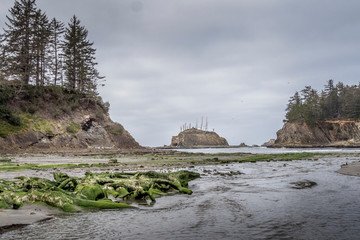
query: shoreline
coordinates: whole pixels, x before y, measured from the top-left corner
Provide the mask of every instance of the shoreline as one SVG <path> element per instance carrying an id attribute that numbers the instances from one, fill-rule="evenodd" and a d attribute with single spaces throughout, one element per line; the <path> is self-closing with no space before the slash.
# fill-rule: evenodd
<path id="1" fill-rule="evenodd" d="M 242 148 L 272 148 L 276 149 L 281 148 L 302 148 L 309 149 L 313 148 L 316 149 L 321 148 L 319 149 L 334 148 L 343 148 L 348 149 L 359 148 L 360 150 L 360 145 L 339 144 L 327 145 L 305 145 L 301 144 L 297 145 L 275 144 L 271 144 L 273 145 L 262 146 L 264 145 L 255 145 L 247 146 L 249 145 L 243 146 L 238 145 L 220 146 L 203 146 L 181 147 L 173 147 L 169 146 L 157 147 L 153 147 L 150 149 L 159 150 L 172 150 L 181 151 L 182 149 L 186 150 L 191 149 L 212 149 L 223 148 L 228 149 L 237 148 L 241 149 Z"/>

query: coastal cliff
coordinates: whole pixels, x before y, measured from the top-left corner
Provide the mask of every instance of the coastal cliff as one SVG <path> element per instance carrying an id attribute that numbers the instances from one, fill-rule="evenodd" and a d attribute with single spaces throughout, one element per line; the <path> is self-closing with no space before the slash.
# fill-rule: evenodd
<path id="1" fill-rule="evenodd" d="M 225 146 L 225 147 L 229 146 L 227 141 L 225 138 L 221 137 L 216 133 L 214 132 L 201 130 L 193 128 L 180 132 L 177 136 L 173 136 L 172 138 L 170 147 L 182 147 L 186 148 L 199 147 L 214 147 Z"/>
<path id="2" fill-rule="evenodd" d="M 277 138 L 272 147 L 360 147 L 360 121 L 350 120 L 335 120 L 333 121 L 319 121 L 315 123 L 313 127 L 311 127 L 303 121 L 291 122 L 287 122 L 277 133 Z"/>
<path id="3" fill-rule="evenodd" d="M 77 92 L 68 91 L 59 87 L 55 87 L 15 86 L 6 87 L 2 86 L 1 93 L 3 93 L 2 98 L 6 95 L 6 99 L 2 99 L 2 109 L 0 123 L 0 152 L 35 151 L 55 151 L 85 149 L 131 149 L 142 148 L 124 128 L 121 124 L 113 122 L 108 114 L 109 104 L 103 102 L 100 97 L 89 97 Z"/>

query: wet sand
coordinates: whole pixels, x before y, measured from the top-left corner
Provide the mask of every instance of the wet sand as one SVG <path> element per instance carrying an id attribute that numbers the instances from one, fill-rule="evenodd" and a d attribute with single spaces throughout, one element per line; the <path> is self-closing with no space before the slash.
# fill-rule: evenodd
<path id="1" fill-rule="evenodd" d="M 11 157 L 11 162 L 21 165 L 27 164 L 46 165 L 73 164 L 108 164 L 104 167 L 93 167 L 71 168 L 57 168 L 31 169 L 19 171 L 0 171 L 0 179 L 9 180 L 14 181 L 16 177 L 20 176 L 31 177 L 39 177 L 48 179 L 53 180 L 53 172 L 60 171 L 66 173 L 71 176 L 77 177 L 81 177 L 88 171 L 96 172 L 99 171 L 135 171 L 141 169 L 148 170 L 140 164 L 151 161 L 151 158 L 144 156 L 124 157 L 116 158 L 118 163 L 122 163 L 125 165 L 116 165 L 112 166 L 108 165 L 110 158 L 104 157 L 92 158 L 94 157 L 65 156 L 51 155 L 33 155 L 27 156 L 21 155 L 17 156 L 15 155 Z M 157 168 L 161 168 L 158 165 Z"/>
<path id="2" fill-rule="evenodd" d="M 360 162 L 352 162 L 354 163 L 349 163 L 342 165 L 340 169 L 337 172 L 341 174 L 353 176 L 360 176 Z"/>
<path id="3" fill-rule="evenodd" d="M 0 209 L 0 234 L 17 228 L 32 224 L 34 223 L 52 219 L 54 215 L 62 213 L 61 211 L 55 208 L 39 205 L 34 204 L 30 205 L 26 205 L 17 210 L 11 209 Z"/>

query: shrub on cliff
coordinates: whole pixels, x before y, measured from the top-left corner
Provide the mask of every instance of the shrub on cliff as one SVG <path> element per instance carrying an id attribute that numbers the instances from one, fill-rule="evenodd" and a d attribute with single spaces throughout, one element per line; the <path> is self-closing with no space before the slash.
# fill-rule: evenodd
<path id="1" fill-rule="evenodd" d="M 104 116 L 108 114 L 109 104 L 104 104 L 100 96 L 94 97 L 89 97 L 84 93 L 74 90 L 70 90 L 57 86 L 42 86 L 26 85 L 16 82 L 2 82 L 0 85 L 0 136 L 4 138 L 10 133 L 18 131 L 26 127 L 29 121 L 43 119 L 44 121 L 48 119 L 57 119 L 65 114 L 70 115 L 80 109 L 86 109 L 94 113 L 99 120 L 104 119 Z M 71 125 L 66 129 L 71 133 L 77 132 L 77 127 Z"/>

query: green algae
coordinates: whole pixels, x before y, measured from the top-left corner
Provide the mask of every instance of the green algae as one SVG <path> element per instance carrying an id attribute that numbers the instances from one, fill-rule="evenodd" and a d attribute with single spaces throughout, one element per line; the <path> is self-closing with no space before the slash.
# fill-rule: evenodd
<path id="1" fill-rule="evenodd" d="M 87 172 L 83 178 L 71 177 L 64 173 L 58 172 L 53 173 L 54 181 L 42 178 L 32 177 L 18 177 L 16 181 L 9 181 L 0 179 L 0 209 L 6 209 L 10 208 L 17 209 L 28 203 L 42 203 L 62 210 L 68 212 L 78 211 L 82 209 L 118 209 L 132 207 L 125 201 L 130 200 L 150 200 L 155 203 L 155 196 L 161 195 L 171 191 L 176 191 L 180 193 L 191 194 L 191 190 L 187 188 L 188 182 L 200 177 L 200 174 L 183 170 L 172 173 L 144 172 L 126 173 L 120 172 L 110 173 L 106 172 L 98 173 Z M 112 199 L 108 198 L 112 195 Z"/>
<path id="2" fill-rule="evenodd" d="M 91 200 L 95 201 L 100 199 L 104 199 L 106 195 L 105 196 L 105 192 L 103 189 L 100 185 L 77 185 L 75 191 L 80 198 Z"/>

